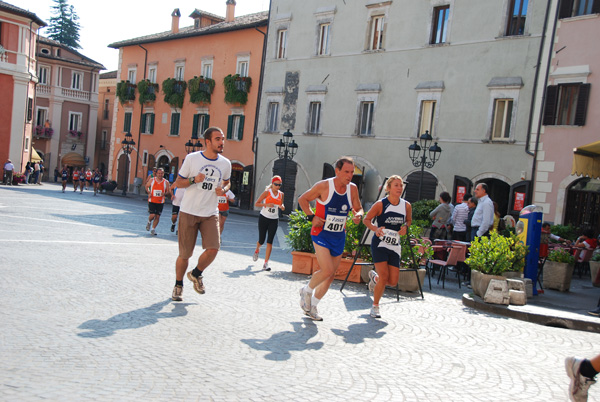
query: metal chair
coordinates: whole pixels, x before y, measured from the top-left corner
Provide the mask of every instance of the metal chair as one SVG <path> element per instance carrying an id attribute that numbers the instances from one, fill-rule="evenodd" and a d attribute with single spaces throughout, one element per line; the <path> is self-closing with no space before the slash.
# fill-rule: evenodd
<path id="1" fill-rule="evenodd" d="M 456 268 L 457 264 L 462 253 L 464 249 L 458 245 L 452 245 L 449 251 L 448 256 L 446 260 L 429 260 L 429 264 L 433 267 L 438 266 L 441 268 L 437 282 L 439 285 L 440 279 L 442 280 L 443 288 L 445 288 L 445 278 L 448 271 L 450 267 Z M 461 289 L 461 282 L 460 273 L 457 269 L 458 285 Z"/>

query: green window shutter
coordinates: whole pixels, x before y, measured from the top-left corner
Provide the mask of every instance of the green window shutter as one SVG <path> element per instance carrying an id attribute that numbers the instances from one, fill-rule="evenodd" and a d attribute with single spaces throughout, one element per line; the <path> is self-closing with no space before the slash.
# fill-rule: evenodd
<path id="1" fill-rule="evenodd" d="M 146 131 L 146 122 L 147 114 L 142 114 L 141 124 L 141 128 L 140 129 L 142 133 L 145 133 Z"/>
<path id="2" fill-rule="evenodd" d="M 551 85 L 547 87 L 545 106 L 543 116 L 543 125 L 555 125 L 559 90 L 558 86 L 554 85 Z"/>
<path id="3" fill-rule="evenodd" d="M 241 141 L 243 138 L 243 134 L 244 126 L 245 116 L 241 115 L 243 116 L 240 116 L 239 130 L 238 139 Z"/>
<path id="4" fill-rule="evenodd" d="M 177 113 L 172 113 L 171 118 L 171 122 L 170 135 L 176 135 L 178 132 L 178 123 L 177 119 L 178 115 Z"/>
<path id="5" fill-rule="evenodd" d="M 194 114 L 193 117 L 193 125 L 192 134 L 192 138 L 198 138 L 198 126 L 200 114 Z"/>
<path id="6" fill-rule="evenodd" d="M 179 135 L 180 127 L 180 115 L 178 112 L 176 115 L 176 124 L 175 128 L 176 130 L 174 134 L 177 135 Z"/>
<path id="7" fill-rule="evenodd" d="M 587 110 L 589 97 L 590 89 L 591 84 L 581 84 L 579 88 L 579 92 L 577 102 L 574 123 L 577 126 L 584 126 L 586 121 Z"/>
<path id="8" fill-rule="evenodd" d="M 210 127 L 209 124 L 210 117 L 207 113 L 205 116 L 204 123 L 204 127 L 202 128 L 202 132 L 203 132 Z"/>
<path id="9" fill-rule="evenodd" d="M 226 138 L 228 139 L 232 139 L 233 120 L 234 115 L 230 115 L 229 117 L 228 115 L 228 121 L 227 134 Z"/>
<path id="10" fill-rule="evenodd" d="M 124 132 L 130 132 L 131 128 L 131 113 L 125 113 L 124 118 L 124 129 L 123 127 Z"/>
<path id="11" fill-rule="evenodd" d="M 150 134 L 153 134 L 154 132 L 154 127 L 155 115 L 156 114 L 152 113 L 150 115 L 150 131 L 149 129 Z"/>

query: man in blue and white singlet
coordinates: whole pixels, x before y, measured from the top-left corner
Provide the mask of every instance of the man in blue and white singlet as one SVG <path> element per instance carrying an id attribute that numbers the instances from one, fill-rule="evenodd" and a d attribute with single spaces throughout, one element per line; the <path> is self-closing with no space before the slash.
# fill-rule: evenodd
<path id="1" fill-rule="evenodd" d="M 412 209 L 410 203 L 401 198 L 403 190 L 403 179 L 397 175 L 393 175 L 386 180 L 385 189 L 386 197 L 376 202 L 368 212 L 363 221 L 367 228 L 374 233 L 371 245 L 371 250 L 375 271 L 369 271 L 369 289 L 373 291 L 373 305 L 370 313 L 372 317 L 380 318 L 379 302 L 385 290 L 386 285 L 395 286 L 398 282 L 401 259 L 401 249 L 400 236 L 405 235 L 412 222 Z M 376 224 L 372 223 L 375 217 Z"/>
<path id="2" fill-rule="evenodd" d="M 314 273 L 309 283 L 300 290 L 301 300 L 300 304 L 306 315 L 316 321 L 323 321 L 317 311 L 317 304 L 327 291 L 334 279 L 335 273 L 339 265 L 344 247 L 346 234 L 345 229 L 347 216 L 352 208 L 354 212 L 353 222 L 358 224 L 364 215 L 359 196 L 357 186 L 351 182 L 354 172 L 354 161 L 348 157 L 341 157 L 335 164 L 335 177 L 317 182 L 313 187 L 300 196 L 298 204 L 312 222 L 311 234 L 320 270 Z M 316 209 L 314 213 L 310 207 L 311 201 L 316 201 Z"/>

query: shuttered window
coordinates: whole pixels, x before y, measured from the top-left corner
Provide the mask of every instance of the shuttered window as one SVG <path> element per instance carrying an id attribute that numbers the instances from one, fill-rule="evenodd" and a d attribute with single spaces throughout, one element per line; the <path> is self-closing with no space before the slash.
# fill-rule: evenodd
<path id="1" fill-rule="evenodd" d="M 573 83 L 563 84 L 555 86 L 548 86 L 546 94 L 546 100 L 543 118 L 543 125 L 567 125 L 584 126 L 586 121 L 589 95 L 591 84 Z"/>

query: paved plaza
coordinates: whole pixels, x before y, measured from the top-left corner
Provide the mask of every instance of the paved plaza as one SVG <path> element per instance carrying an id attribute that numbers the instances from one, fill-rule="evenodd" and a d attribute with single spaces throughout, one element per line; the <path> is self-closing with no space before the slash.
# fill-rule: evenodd
<path id="1" fill-rule="evenodd" d="M 263 260 L 251 261 L 257 237 L 257 218 L 231 214 L 225 226 L 222 250 L 205 274 L 206 295 L 196 294 L 186 278 L 182 303 L 170 301 L 174 280 L 174 264 L 178 251 L 176 235 L 170 232 L 170 204 L 166 208 L 154 238 L 145 230 L 147 207 L 143 199 L 104 195 L 94 197 L 92 191 L 62 193 L 56 184 L 37 186 L 0 187 L 0 327 L 0 401 L 78 401 L 89 400 L 114 401 L 482 401 L 567 401 L 568 381 L 563 364 L 566 355 L 593 356 L 599 352 L 600 334 L 543 326 L 465 308 L 454 280 L 426 291 L 424 300 L 415 294 L 403 294 L 398 303 L 392 291 L 382 299 L 382 320 L 369 317 L 371 298 L 364 284 L 347 286 L 341 294 L 337 280 L 318 308 L 325 321 L 315 323 L 302 315 L 297 290 L 308 281 L 306 276 L 291 273 L 291 256 L 283 247 L 284 222 L 274 245 L 271 272 L 261 271 Z M 590 387 L 590 401 L 600 401 L 600 385 Z M 197 258 L 202 248 L 197 247 L 191 262 Z"/>

